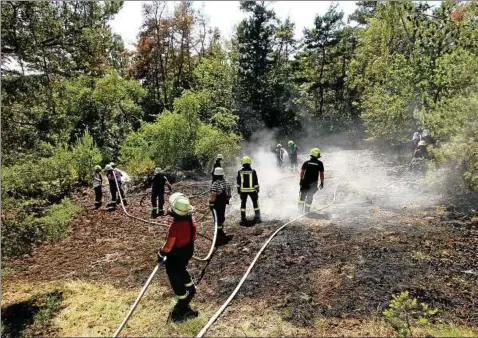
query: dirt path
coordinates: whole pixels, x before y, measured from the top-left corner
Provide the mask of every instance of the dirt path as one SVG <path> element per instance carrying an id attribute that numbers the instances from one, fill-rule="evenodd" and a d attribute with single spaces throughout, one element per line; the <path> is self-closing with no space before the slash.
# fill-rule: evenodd
<path id="1" fill-rule="evenodd" d="M 395 184 L 391 178 L 400 176 L 400 171 L 380 162 L 374 161 L 368 152 L 356 153 L 337 151 L 332 153 L 326 163 L 331 169 L 326 174 L 337 177 L 327 181 L 327 188 L 317 194 L 316 205 L 324 205 L 330 202 L 335 184 L 345 180 L 339 176 L 345 174 L 354 179 L 340 190 L 337 204 L 328 210 L 300 221 L 281 232 L 267 249 L 238 295 L 239 299 L 261 299 L 269 306 L 288 314 L 284 318 L 298 325 L 310 325 L 316 316 L 347 318 L 362 318 L 381 312 L 393 295 L 403 290 L 409 290 L 411 295 L 441 310 L 444 319 L 457 320 L 470 325 L 478 325 L 478 232 L 476 224 L 469 221 L 445 221 L 436 211 L 437 196 L 422 189 L 417 197 L 417 191 L 410 188 L 414 178 L 405 176 Z M 96 211 L 92 209 L 92 191 L 86 191 L 74 201 L 84 209 L 83 215 L 75 221 L 68 236 L 56 244 L 46 244 L 36 248 L 31 257 L 19 259 L 8 263 L 17 273 L 4 278 L 5 285 L 21 282 L 35 283 L 55 280 L 78 279 L 112 284 L 118 287 L 137 290 L 155 265 L 155 254 L 165 235 L 165 229 L 130 219 L 120 210 L 111 213 L 104 210 Z M 208 265 L 193 260 L 190 270 L 196 279 L 204 275 L 199 284 L 198 302 L 215 300 L 219 304 L 226 299 L 239 280 L 257 251 L 270 234 L 287 219 L 283 214 L 293 215 L 297 190 L 295 178 L 285 180 L 278 185 L 277 177 L 268 177 L 262 189 L 265 223 L 249 228 L 237 226 L 237 200 L 233 200 L 225 230 L 235 236 L 229 245 L 219 248 Z M 140 206 L 141 193 L 129 198 L 128 212 L 145 218 L 149 217 L 149 201 L 147 197 Z M 197 256 L 205 256 L 210 244 L 206 239 L 198 238 Z M 207 210 L 207 195 L 199 195 L 193 201 L 198 210 Z M 180 189 L 191 196 L 205 192 L 204 187 L 192 186 Z M 212 222 L 207 218 L 200 226 L 200 232 L 212 236 Z M 157 275 L 162 283 L 167 283 L 164 272 Z M 379 189 L 390 182 L 394 183 L 384 191 Z M 159 222 L 166 224 L 166 218 L 158 218 Z M 291 174 L 281 173 L 283 177 Z"/>

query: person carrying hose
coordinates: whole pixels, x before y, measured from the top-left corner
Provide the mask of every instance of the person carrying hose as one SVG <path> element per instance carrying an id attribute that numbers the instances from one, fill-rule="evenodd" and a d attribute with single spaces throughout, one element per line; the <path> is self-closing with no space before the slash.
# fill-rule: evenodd
<path id="1" fill-rule="evenodd" d="M 103 178 L 101 174 L 102 169 L 100 165 L 96 165 L 94 168 L 93 181 L 93 188 L 95 192 L 95 209 L 99 209 L 101 207 L 102 203 L 102 188 Z"/>
<path id="2" fill-rule="evenodd" d="M 218 154 L 216 158 L 216 160 L 214 164 L 211 172 L 212 178 L 212 182 L 213 184 L 215 179 L 214 170 L 217 168 L 222 166 L 223 155 L 222 154 Z"/>
<path id="3" fill-rule="evenodd" d="M 106 172 L 106 176 L 108 180 L 109 184 L 111 198 L 111 202 L 107 205 L 112 208 L 111 209 L 115 210 L 116 209 L 117 199 L 117 193 L 118 191 L 117 186 L 115 182 L 116 179 L 113 167 L 109 164 L 107 164 L 104 169 Z"/>
<path id="4" fill-rule="evenodd" d="M 171 320 L 175 322 L 193 318 L 198 316 L 198 312 L 191 309 L 189 305 L 191 301 L 196 293 L 196 288 L 188 271 L 187 266 L 194 253 L 194 244 L 196 237 L 196 232 L 197 228 L 195 219 L 192 215 L 189 199 L 181 193 L 174 193 L 169 198 L 171 218 L 169 222 L 169 227 L 166 242 L 158 252 L 158 263 L 165 265 L 167 275 L 173 290 L 176 296 L 177 301 L 171 313 Z"/>
<path id="5" fill-rule="evenodd" d="M 224 177 L 225 173 L 223 168 L 218 167 L 214 169 L 214 173 L 213 182 L 211 186 L 211 193 L 210 197 L 209 202 L 210 209 L 216 211 L 218 227 L 218 236 L 216 242 L 216 246 L 226 245 L 231 240 L 232 236 L 224 234 L 225 211 L 231 197 L 231 188 L 230 184 Z"/>
<path id="6" fill-rule="evenodd" d="M 152 191 L 151 196 L 152 210 L 151 217 L 154 218 L 165 215 L 163 210 L 164 204 L 164 189 L 165 185 L 168 186 L 169 192 L 173 191 L 171 185 L 166 177 L 162 172 L 161 168 L 157 167 L 154 172 L 154 176 L 152 180 Z"/>
<path id="7" fill-rule="evenodd" d="M 116 168 L 116 164 L 113 162 L 111 162 L 110 165 L 112 167 L 118 184 L 119 192 L 120 193 L 123 200 L 124 205 L 127 205 L 127 203 L 125 195 L 123 188 L 123 175 L 120 169 Z M 118 204 L 122 201 L 119 199 L 120 198 L 116 199 L 116 203 Z"/>
<path id="8" fill-rule="evenodd" d="M 257 174 L 255 170 L 251 168 L 252 161 L 250 157 L 246 156 L 242 158 L 242 168 L 238 172 L 236 180 L 237 184 L 237 191 L 240 196 L 241 202 L 241 225 L 246 225 L 246 206 L 247 198 L 250 197 L 252 201 L 255 213 L 254 221 L 257 223 L 261 223 L 261 216 L 258 201 L 259 186 Z"/>
<path id="9" fill-rule="evenodd" d="M 314 195 L 317 192 L 318 188 L 322 189 L 324 184 L 324 166 L 322 162 L 317 158 L 320 158 L 320 148 L 312 148 L 310 151 L 310 159 L 304 162 L 301 169 L 300 178 L 300 187 L 298 207 L 299 207 L 299 212 L 310 212 L 311 207 Z M 318 187 L 319 174 L 320 176 L 320 184 Z"/>

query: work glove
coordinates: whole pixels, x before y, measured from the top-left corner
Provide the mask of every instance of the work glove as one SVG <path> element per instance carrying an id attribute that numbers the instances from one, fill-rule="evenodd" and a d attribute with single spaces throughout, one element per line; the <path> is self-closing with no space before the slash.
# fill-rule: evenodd
<path id="1" fill-rule="evenodd" d="M 209 204 L 209 208 L 212 212 L 214 208 L 214 202 L 211 202 L 210 200 Z"/>
<path id="2" fill-rule="evenodd" d="M 324 183 L 323 181 L 322 181 L 319 186 L 319 189 L 323 189 Z"/>

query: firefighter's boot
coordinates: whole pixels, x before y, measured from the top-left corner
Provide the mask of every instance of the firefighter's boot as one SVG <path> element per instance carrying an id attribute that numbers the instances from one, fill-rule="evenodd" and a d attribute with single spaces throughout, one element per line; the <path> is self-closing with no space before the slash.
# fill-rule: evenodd
<path id="1" fill-rule="evenodd" d="M 246 225 L 247 220 L 246 217 L 246 213 L 245 211 L 241 211 L 241 218 L 240 225 Z"/>
<path id="2" fill-rule="evenodd" d="M 155 209 L 157 208 L 153 209 L 151 213 L 151 217 L 154 218 L 158 217 L 157 209 Z"/>
<path id="3" fill-rule="evenodd" d="M 260 223 L 262 222 L 260 210 L 255 210 L 255 215 L 254 219 L 255 223 Z"/>
<path id="4" fill-rule="evenodd" d="M 102 204 L 102 202 L 95 202 L 95 209 L 97 209 L 101 208 Z"/>
<path id="5" fill-rule="evenodd" d="M 229 240 L 230 240 L 230 236 L 227 236 L 224 232 L 224 231 L 221 226 L 218 230 L 218 232 L 216 240 L 216 247 L 228 244 Z"/>

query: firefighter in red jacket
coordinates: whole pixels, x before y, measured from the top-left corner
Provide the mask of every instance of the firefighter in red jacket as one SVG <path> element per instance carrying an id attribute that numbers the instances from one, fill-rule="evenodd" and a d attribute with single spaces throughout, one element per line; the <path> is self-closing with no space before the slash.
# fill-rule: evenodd
<path id="1" fill-rule="evenodd" d="M 167 274 L 172 288 L 177 298 L 177 302 L 171 313 L 171 321 L 181 321 L 198 316 L 198 312 L 191 309 L 189 305 L 191 301 L 196 293 L 196 288 L 188 271 L 187 266 L 194 253 L 194 244 L 196 237 L 196 222 L 191 213 L 190 203 L 188 198 L 181 193 L 174 193 L 169 197 L 171 219 L 169 223 L 169 228 L 166 242 L 158 253 L 158 263 L 165 264 Z"/>
<path id="2" fill-rule="evenodd" d="M 311 207 L 314 195 L 320 187 L 322 190 L 324 183 L 324 164 L 317 158 L 320 158 L 320 148 L 314 148 L 310 150 L 310 159 L 304 162 L 301 169 L 300 178 L 299 208 L 299 212 L 310 212 Z M 320 185 L 318 185 L 319 175 L 320 177 Z"/>

